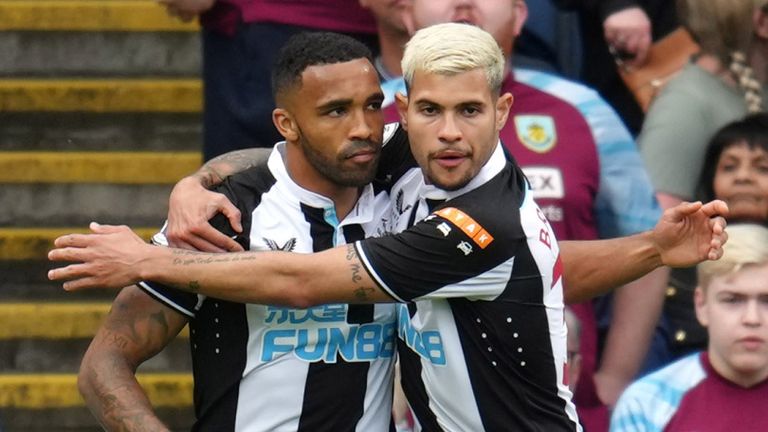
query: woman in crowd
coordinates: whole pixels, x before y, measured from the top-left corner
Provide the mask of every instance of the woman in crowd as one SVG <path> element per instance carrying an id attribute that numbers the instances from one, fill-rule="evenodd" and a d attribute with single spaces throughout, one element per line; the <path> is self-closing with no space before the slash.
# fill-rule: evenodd
<path id="1" fill-rule="evenodd" d="M 768 226 L 768 113 L 759 113 L 729 124 L 716 133 L 706 150 L 701 178 L 699 183 L 697 197 L 702 200 L 721 199 L 727 202 L 730 209 L 729 224 L 748 223 L 756 223 Z M 671 357 L 677 358 L 693 351 L 704 349 L 707 343 L 706 331 L 698 322 L 694 314 L 693 301 L 693 292 L 696 285 L 695 269 L 674 269 L 672 273 L 664 311 L 669 327 L 669 345 Z"/>
<path id="2" fill-rule="evenodd" d="M 701 51 L 683 71 L 669 83 L 650 107 L 638 142 L 646 165 L 658 193 L 659 203 L 667 209 L 683 200 L 692 200 L 703 162 L 706 144 L 718 128 L 749 113 L 764 110 L 763 102 L 768 75 L 768 0 L 678 0 L 679 17 L 701 47 Z"/>

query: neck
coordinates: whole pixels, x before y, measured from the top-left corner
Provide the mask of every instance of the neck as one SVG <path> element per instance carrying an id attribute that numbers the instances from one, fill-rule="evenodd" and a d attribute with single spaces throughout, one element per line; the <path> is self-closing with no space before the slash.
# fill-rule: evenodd
<path id="1" fill-rule="evenodd" d="M 768 54 L 768 42 L 761 40 L 754 44 L 750 52 L 750 65 L 753 70 L 755 78 L 763 85 L 768 81 Z"/>
<path id="2" fill-rule="evenodd" d="M 332 181 L 316 170 L 309 162 L 303 154 L 298 143 L 286 143 L 285 165 L 289 176 L 296 184 L 305 189 L 328 198 L 333 201 L 336 214 L 339 221 L 343 220 L 351 211 L 354 207 L 360 195 L 361 188 L 350 186 L 342 186 Z"/>
<path id="3" fill-rule="evenodd" d="M 743 388 L 750 388 L 768 379 L 768 368 L 751 373 L 742 373 L 726 365 L 725 361 L 718 356 L 711 347 L 708 350 L 709 361 L 713 369 L 723 378 Z"/>
<path id="4" fill-rule="evenodd" d="M 401 61 L 404 51 L 404 45 L 409 39 L 407 32 L 401 31 L 379 24 L 378 29 L 378 33 L 380 48 L 380 57 L 383 65 L 389 75 L 393 77 L 402 76 Z"/>
<path id="5" fill-rule="evenodd" d="M 708 54 L 701 54 L 696 61 L 697 65 L 704 70 L 717 77 L 730 86 L 735 87 L 737 83 L 727 66 L 722 63 L 716 56 Z"/>

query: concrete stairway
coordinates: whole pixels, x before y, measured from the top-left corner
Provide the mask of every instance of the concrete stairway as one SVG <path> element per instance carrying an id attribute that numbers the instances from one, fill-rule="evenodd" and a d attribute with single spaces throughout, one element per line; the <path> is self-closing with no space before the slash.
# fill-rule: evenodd
<path id="1" fill-rule="evenodd" d="M 0 0 L 0 239 L 0 429 L 4 432 L 27 431 L 95 431 L 100 429 L 84 405 L 75 386 L 77 366 L 92 336 L 108 311 L 113 292 L 64 293 L 59 285 L 48 282 L 44 274 L 51 266 L 44 257 L 54 238 L 62 233 L 87 230 L 87 222 L 124 223 L 137 227 L 146 239 L 164 219 L 171 184 L 200 165 L 200 131 L 201 85 L 199 79 L 199 43 L 196 24 L 183 24 L 169 18 L 154 0 Z M 192 420 L 192 382 L 186 334 L 140 369 L 140 380 L 162 417 L 176 430 L 188 430 Z"/>

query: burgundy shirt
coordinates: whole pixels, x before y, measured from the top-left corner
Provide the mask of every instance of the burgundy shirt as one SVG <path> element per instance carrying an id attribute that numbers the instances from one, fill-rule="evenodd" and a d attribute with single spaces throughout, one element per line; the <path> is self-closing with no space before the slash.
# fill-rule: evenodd
<path id="1" fill-rule="evenodd" d="M 201 16 L 201 25 L 209 29 L 215 30 L 232 35 L 240 21 L 247 23 L 258 22 L 266 22 L 306 27 L 311 29 L 351 33 L 376 34 L 376 27 L 374 19 L 370 12 L 359 5 L 358 0 L 217 0 L 213 8 Z"/>

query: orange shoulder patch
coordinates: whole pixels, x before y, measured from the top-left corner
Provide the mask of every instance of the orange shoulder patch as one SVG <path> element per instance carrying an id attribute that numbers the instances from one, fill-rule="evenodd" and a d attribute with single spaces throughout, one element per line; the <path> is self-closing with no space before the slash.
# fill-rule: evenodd
<path id="1" fill-rule="evenodd" d="M 469 216 L 463 212 L 453 207 L 447 207 L 434 213 L 451 222 L 458 227 L 478 245 L 481 249 L 485 249 L 494 239 L 482 226 Z"/>

